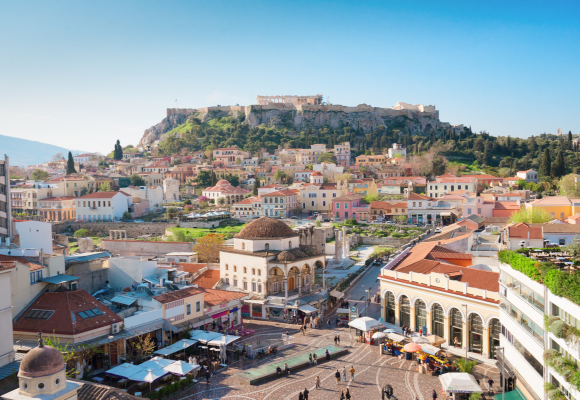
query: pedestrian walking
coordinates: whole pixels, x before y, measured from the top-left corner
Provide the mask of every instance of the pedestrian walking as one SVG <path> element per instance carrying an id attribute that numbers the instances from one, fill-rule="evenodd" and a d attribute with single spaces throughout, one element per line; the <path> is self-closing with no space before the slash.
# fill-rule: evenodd
<path id="1" fill-rule="evenodd" d="M 340 374 L 338 370 L 338 368 L 335 373 L 336 382 L 337 386 L 340 382 Z"/>
<path id="2" fill-rule="evenodd" d="M 337 341 L 339 347 L 340 345 L 340 337 L 341 336 L 337 335 Z"/>
<path id="3" fill-rule="evenodd" d="M 343 367 L 342 372 L 342 379 L 345 383 L 346 381 L 346 367 Z"/>
<path id="4" fill-rule="evenodd" d="M 281 377 L 282 374 L 282 370 L 279 365 L 276 367 L 276 371 L 279 377 Z"/>
<path id="5" fill-rule="evenodd" d="M 489 378 L 487 382 L 488 384 L 488 393 L 491 394 L 493 390 L 493 386 L 494 382 L 490 377 L 490 380 Z"/>
<path id="6" fill-rule="evenodd" d="M 329 329 L 331 329 L 331 323 L 329 318 L 327 321 L 328 330 Z"/>
<path id="7" fill-rule="evenodd" d="M 316 389 L 320 389 L 321 385 L 320 384 L 320 380 L 319 376 L 316 376 L 315 381 L 315 383 Z"/>
<path id="8" fill-rule="evenodd" d="M 349 371 L 351 375 L 351 379 L 349 380 L 353 381 L 354 380 L 355 372 L 354 366 L 351 366 L 351 367 L 350 371 Z"/>
<path id="9" fill-rule="evenodd" d="M 317 357 L 315 353 L 313 355 L 313 361 L 314 365 L 317 365 Z"/>
<path id="10" fill-rule="evenodd" d="M 333 340 L 334 340 L 335 346 L 337 345 L 337 336 L 335 336 Z"/>
<path id="11" fill-rule="evenodd" d="M 347 400 L 351 400 L 351 396 L 349 390 L 349 389 L 348 387 L 346 391 L 345 398 Z"/>
<path id="12" fill-rule="evenodd" d="M 326 351 L 326 360 L 329 361 L 330 359 L 330 355 L 328 349 Z"/>
<path id="13" fill-rule="evenodd" d="M 304 400 L 308 400 L 309 392 L 307 388 L 306 387 L 303 393 L 304 395 Z"/>
<path id="14" fill-rule="evenodd" d="M 340 398 L 338 399 L 342 400 L 345 400 L 345 396 L 343 391 L 341 390 Z"/>
<path id="15" fill-rule="evenodd" d="M 287 375 L 288 377 L 290 373 L 290 372 L 289 368 L 286 362 L 285 365 L 284 369 Z"/>
<path id="16" fill-rule="evenodd" d="M 304 337 L 306 332 L 306 327 L 304 324 L 301 328 L 301 330 Z"/>
<path id="17" fill-rule="evenodd" d="M 300 391 L 298 400 L 304 400 L 304 396 L 302 391 L 301 393 Z"/>
<path id="18" fill-rule="evenodd" d="M 211 374 L 208 369 L 206 369 L 205 376 L 206 380 L 206 384 L 209 384 L 209 380 L 211 376 Z"/>
<path id="19" fill-rule="evenodd" d="M 309 364 L 311 367 L 313 359 L 312 358 L 312 354 L 309 354 Z"/>
<path id="20" fill-rule="evenodd" d="M 432 400 L 436 400 L 438 397 L 438 395 L 436 389 L 433 389 L 432 394 Z"/>

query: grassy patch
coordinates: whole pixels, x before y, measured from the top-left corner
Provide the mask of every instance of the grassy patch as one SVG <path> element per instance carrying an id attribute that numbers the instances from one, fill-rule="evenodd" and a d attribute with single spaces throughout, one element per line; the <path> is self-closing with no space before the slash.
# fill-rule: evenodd
<path id="1" fill-rule="evenodd" d="M 227 226 L 209 229 L 210 228 L 178 228 L 176 227 L 168 229 L 176 239 L 176 241 L 194 241 L 194 239 L 200 238 L 205 236 L 211 233 L 222 234 L 229 238 L 229 237 L 241 231 L 246 224 L 240 224 L 236 226 Z"/>

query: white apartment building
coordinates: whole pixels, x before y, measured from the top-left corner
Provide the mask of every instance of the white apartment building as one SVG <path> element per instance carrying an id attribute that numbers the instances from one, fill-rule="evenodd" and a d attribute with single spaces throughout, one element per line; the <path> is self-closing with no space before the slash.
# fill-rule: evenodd
<path id="1" fill-rule="evenodd" d="M 344 167 L 349 168 L 351 163 L 351 148 L 349 142 L 345 142 L 334 146 L 334 153 L 337 160 L 337 164 Z"/>
<path id="2" fill-rule="evenodd" d="M 77 221 L 111 221 L 120 220 L 124 212 L 133 212 L 132 201 L 132 196 L 120 191 L 114 192 L 98 192 L 79 197 L 76 201 L 76 217 Z"/>
<path id="3" fill-rule="evenodd" d="M 250 153 L 242 151 L 238 148 L 233 147 L 231 148 L 220 148 L 213 150 L 213 158 L 217 161 L 221 161 L 226 166 L 235 165 L 237 160 L 240 160 L 241 164 L 244 161 L 242 160 L 250 158 Z"/>
<path id="4" fill-rule="evenodd" d="M 265 194 L 261 196 L 263 215 L 271 217 L 279 217 L 286 218 L 300 212 L 298 202 L 299 190 L 286 189 Z"/>
<path id="5" fill-rule="evenodd" d="M 538 176 L 538 172 L 532 169 L 529 170 L 517 172 L 516 176 L 521 179 L 525 180 L 527 182 L 532 182 L 537 183 L 539 180 Z"/>
<path id="6" fill-rule="evenodd" d="M 400 144 L 395 143 L 392 147 L 388 149 L 388 157 L 392 159 L 398 157 L 405 158 L 407 153 L 406 152 L 406 148 L 405 148 Z"/>
<path id="7" fill-rule="evenodd" d="M 237 218 L 246 218 L 259 217 L 263 216 L 262 205 L 262 201 L 260 196 L 253 196 L 245 199 L 232 205 L 230 210 L 232 217 Z"/>
<path id="8" fill-rule="evenodd" d="M 335 164 L 336 163 L 328 163 L 324 162 L 322 163 L 313 165 L 313 171 L 322 172 L 320 173 L 340 174 L 344 173 L 344 166 Z"/>
<path id="9" fill-rule="evenodd" d="M 133 197 L 137 197 L 145 200 L 149 200 L 151 208 L 161 207 L 163 202 L 164 196 L 163 190 L 161 186 L 141 186 L 137 187 L 130 187 L 122 188 L 119 190 Z"/>
<path id="10" fill-rule="evenodd" d="M 475 193 L 476 191 L 476 186 L 475 179 L 471 178 L 438 178 L 438 181 L 434 182 L 427 182 L 427 196 L 435 198 L 438 198 L 456 190 L 463 190 Z"/>
<path id="11" fill-rule="evenodd" d="M 315 171 L 311 170 L 302 170 L 300 171 L 296 171 L 294 174 L 294 182 L 299 181 L 305 182 L 309 182 L 310 180 L 310 175 Z"/>

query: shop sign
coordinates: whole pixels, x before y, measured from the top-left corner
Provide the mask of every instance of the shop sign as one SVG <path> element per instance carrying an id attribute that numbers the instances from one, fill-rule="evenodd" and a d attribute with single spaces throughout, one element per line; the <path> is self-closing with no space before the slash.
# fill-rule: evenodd
<path id="1" fill-rule="evenodd" d="M 350 319 L 351 321 L 357 319 L 358 317 L 358 308 L 354 306 L 350 307 Z"/>

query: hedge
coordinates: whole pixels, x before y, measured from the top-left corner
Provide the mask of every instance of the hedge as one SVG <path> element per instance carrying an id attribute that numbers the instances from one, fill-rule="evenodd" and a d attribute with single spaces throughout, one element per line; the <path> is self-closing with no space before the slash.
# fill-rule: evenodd
<path id="1" fill-rule="evenodd" d="M 569 273 L 568 271 L 559 269 L 549 262 L 540 262 L 532 260 L 514 251 L 503 250 L 498 253 L 499 260 L 510 265 L 514 269 L 524 274 L 528 277 L 547 286 L 550 291 L 555 295 L 566 298 L 576 304 L 580 304 L 580 274 L 575 272 Z"/>

